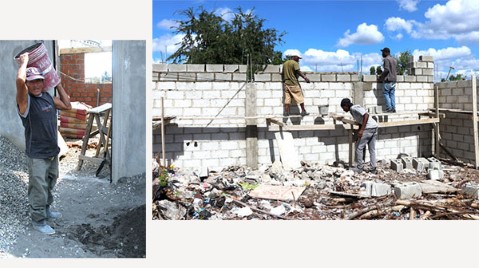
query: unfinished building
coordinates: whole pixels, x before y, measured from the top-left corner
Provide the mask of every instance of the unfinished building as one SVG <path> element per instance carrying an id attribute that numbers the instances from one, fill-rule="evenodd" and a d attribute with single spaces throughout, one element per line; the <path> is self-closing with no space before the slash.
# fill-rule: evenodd
<path id="1" fill-rule="evenodd" d="M 401 154 L 417 157 L 446 157 L 478 166 L 478 120 L 477 113 L 478 79 L 439 83 L 433 83 L 434 60 L 429 56 L 420 56 L 418 61 L 410 63 L 409 75 L 398 76 L 396 93 L 397 113 L 382 113 L 384 102 L 381 83 L 376 83 L 376 75 L 360 75 L 356 73 L 307 73 L 311 83 L 301 83 L 305 98 L 305 105 L 311 116 L 283 118 L 281 66 L 277 65 L 266 66 L 263 71 L 256 73 L 253 81 L 247 81 L 247 66 L 241 65 L 177 64 L 153 64 L 153 115 L 155 124 L 153 135 L 153 153 L 165 159 L 165 163 L 200 172 L 208 170 L 218 170 L 231 165 L 246 165 L 254 169 L 261 165 L 269 165 L 280 159 L 281 154 L 274 132 L 292 133 L 294 152 L 300 160 L 329 164 L 336 162 L 352 162 L 352 142 L 349 135 L 352 126 L 336 119 L 333 115 L 344 114 L 339 104 L 342 98 L 350 98 L 356 104 L 364 105 L 380 124 L 377 146 L 377 160 L 395 159 Z M 293 105 L 291 114 L 300 114 L 298 110 Z M 160 127 L 161 117 L 165 123 Z"/>

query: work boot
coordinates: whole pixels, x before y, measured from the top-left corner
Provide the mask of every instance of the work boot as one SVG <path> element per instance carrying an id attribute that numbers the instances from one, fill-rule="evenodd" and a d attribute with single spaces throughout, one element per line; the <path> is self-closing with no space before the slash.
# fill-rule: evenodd
<path id="1" fill-rule="evenodd" d="M 45 220 L 37 221 L 32 220 L 32 225 L 34 229 L 39 231 L 40 232 L 44 234 L 50 235 L 55 234 L 55 230 L 50 226 L 47 224 Z"/>
<path id="2" fill-rule="evenodd" d="M 58 219 L 62 217 L 62 213 L 61 213 L 57 211 L 53 211 L 49 208 L 47 208 L 46 211 L 47 218 L 52 219 Z"/>
<path id="3" fill-rule="evenodd" d="M 310 114 L 311 113 L 309 113 L 305 110 L 301 112 L 301 116 L 306 116 Z"/>
<path id="4" fill-rule="evenodd" d="M 370 168 L 369 167 L 368 172 L 373 174 L 377 174 L 377 170 L 376 167 L 372 167 L 374 168 Z"/>

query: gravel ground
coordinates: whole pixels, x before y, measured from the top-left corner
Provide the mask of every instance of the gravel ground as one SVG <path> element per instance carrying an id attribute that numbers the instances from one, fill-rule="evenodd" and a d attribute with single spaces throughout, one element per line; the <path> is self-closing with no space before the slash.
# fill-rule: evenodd
<path id="1" fill-rule="evenodd" d="M 0 258 L 29 257 L 71 258 L 98 257 L 106 258 L 127 257 L 132 258 L 145 257 L 145 231 L 146 225 L 145 216 L 145 174 L 122 179 L 116 184 L 109 184 L 109 170 L 105 167 L 97 178 L 95 174 L 98 164 L 85 161 L 80 171 L 75 170 L 77 165 L 80 148 L 72 147 L 60 161 L 60 176 L 54 192 L 54 208 L 62 212 L 62 218 L 50 223 L 57 233 L 50 236 L 44 235 L 31 228 L 28 209 L 27 190 L 28 178 L 25 154 L 4 138 L 0 136 L 0 170 L 1 174 L 0 193 Z M 87 155 L 94 155 L 94 149 L 88 149 Z"/>

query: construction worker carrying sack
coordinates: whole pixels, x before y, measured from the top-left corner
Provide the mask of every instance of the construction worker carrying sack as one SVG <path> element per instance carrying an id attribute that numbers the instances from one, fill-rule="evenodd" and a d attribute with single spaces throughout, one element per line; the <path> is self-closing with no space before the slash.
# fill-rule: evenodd
<path id="1" fill-rule="evenodd" d="M 26 154 L 28 158 L 29 179 L 28 188 L 28 198 L 33 228 L 45 234 L 54 234 L 55 230 L 51 226 L 47 224 L 47 219 L 56 219 L 61 217 L 61 213 L 54 211 L 50 207 L 53 201 L 52 191 L 56 183 L 59 174 L 58 165 L 58 155 L 60 150 L 57 144 L 57 109 L 67 110 L 72 108 L 69 99 L 61 84 L 57 84 L 57 91 L 60 97 L 53 97 L 46 91 L 44 82 L 45 76 L 39 68 L 35 67 L 27 67 L 29 57 L 28 53 L 24 53 L 17 58 L 18 68 L 16 83 L 17 92 L 16 96 L 17 108 L 25 130 L 26 150 Z"/>
<path id="2" fill-rule="evenodd" d="M 290 105 L 292 97 L 298 105 L 299 104 L 301 108 L 301 115 L 305 116 L 309 114 L 305 109 L 304 104 L 304 98 L 302 90 L 299 83 L 298 78 L 300 75 L 308 84 L 310 81 L 300 70 L 299 64 L 299 60 L 301 57 L 297 55 L 293 55 L 290 60 L 287 60 L 283 65 L 282 77 L 284 90 L 284 103 L 285 107 L 284 116 L 290 116 Z"/>

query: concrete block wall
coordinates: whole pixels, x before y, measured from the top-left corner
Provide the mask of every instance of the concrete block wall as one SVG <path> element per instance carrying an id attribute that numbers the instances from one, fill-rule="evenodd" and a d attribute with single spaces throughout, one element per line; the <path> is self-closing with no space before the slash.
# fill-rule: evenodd
<path id="1" fill-rule="evenodd" d="M 60 65 L 62 84 L 70 96 L 70 101 L 76 101 L 83 102 L 93 107 L 97 106 L 97 89 L 101 90 L 100 91 L 99 105 L 112 102 L 112 83 L 85 83 L 85 53 L 67 53 L 63 54 L 60 54 Z"/>
<path id="2" fill-rule="evenodd" d="M 161 116 L 161 97 L 164 97 L 165 115 L 178 117 L 171 124 L 166 126 L 166 157 L 169 164 L 198 170 L 206 166 L 213 170 L 232 165 L 246 165 L 246 135 L 245 114 L 247 78 L 247 67 L 242 65 L 194 65 L 156 64 L 152 66 L 153 116 Z M 370 76 L 364 76 L 362 81 L 356 73 L 306 73 L 312 83 L 300 82 L 304 92 L 306 109 L 311 113 L 319 114 L 320 107 L 327 107 L 329 113 L 343 113 L 339 104 L 342 98 L 360 99 L 362 105 L 383 105 L 383 95 L 381 85 L 376 83 L 376 78 L 369 83 Z M 270 164 L 280 157 L 273 131 L 268 131 L 265 116 L 281 116 L 283 112 L 283 91 L 281 81 L 281 65 L 272 65 L 255 74 L 252 84 L 256 94 L 255 102 L 256 106 L 258 141 L 258 164 Z M 296 150 L 302 160 L 328 163 L 339 160 L 348 162 L 348 144 L 347 131 L 339 123 L 334 130 L 300 131 L 292 131 Z M 377 160 L 396 158 L 398 154 L 405 153 L 414 156 L 431 156 L 431 127 L 426 125 L 385 128 L 379 130 L 379 139 L 377 145 Z M 424 110 L 433 107 L 433 84 L 415 79 L 397 83 L 397 100 L 402 110 Z M 308 116 L 301 120 L 292 120 L 293 124 L 311 125 L 321 123 L 332 123 L 328 117 L 323 121 Z M 159 129 L 153 131 L 153 154 L 161 154 L 161 137 Z M 292 105 L 291 114 L 299 113 L 298 107 Z M 209 119 L 194 119 L 201 116 Z M 222 117 L 238 117 L 228 119 Z M 211 120 L 214 116 L 219 119 Z"/>
<path id="3" fill-rule="evenodd" d="M 472 97 L 473 89 L 471 80 L 463 80 L 459 81 L 453 81 L 438 83 L 434 85 L 438 87 L 440 108 L 451 109 L 458 109 L 464 111 L 463 113 L 445 111 L 445 118 L 442 118 L 440 124 L 440 134 L 444 145 L 452 154 L 461 160 L 468 163 L 475 164 L 474 132 L 472 116 L 473 106 Z M 446 158 L 450 158 L 442 149 L 441 155 Z M 476 86 L 477 96 L 478 96 L 479 89 L 477 80 Z M 478 112 L 478 102 L 477 104 L 477 114 Z"/>
<path id="4" fill-rule="evenodd" d="M 473 111 L 472 95 L 473 91 L 472 86 L 472 80 L 462 80 L 458 81 L 453 81 L 437 83 L 434 85 L 438 87 L 440 108 L 453 109 L 457 109 L 469 111 Z M 476 88 L 477 96 L 479 96 L 478 78 L 477 80 Z"/>

